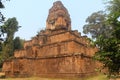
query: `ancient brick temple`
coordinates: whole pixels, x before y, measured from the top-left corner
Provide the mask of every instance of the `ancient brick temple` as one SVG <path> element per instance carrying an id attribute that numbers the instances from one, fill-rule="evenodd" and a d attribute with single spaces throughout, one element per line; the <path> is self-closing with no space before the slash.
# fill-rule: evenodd
<path id="1" fill-rule="evenodd" d="M 14 58 L 5 61 L 2 69 L 5 73 L 7 77 L 22 77 L 31 76 L 57 77 L 66 77 L 66 76 L 70 77 L 75 76 L 79 77 L 84 76 L 91 75 L 95 73 L 95 61 L 92 60 L 92 57 L 97 50 L 95 47 L 91 47 L 90 42 L 86 36 L 81 36 L 81 32 L 80 34 L 77 30 L 71 30 L 71 21 L 70 16 L 67 10 L 60 1 L 55 1 L 57 2 L 54 2 L 52 7 L 49 11 L 49 13 L 48 17 L 46 21 L 46 28 L 45 30 L 41 30 L 38 34 L 29 41 L 26 41 L 24 44 L 24 49 L 19 50 L 14 52 Z"/>

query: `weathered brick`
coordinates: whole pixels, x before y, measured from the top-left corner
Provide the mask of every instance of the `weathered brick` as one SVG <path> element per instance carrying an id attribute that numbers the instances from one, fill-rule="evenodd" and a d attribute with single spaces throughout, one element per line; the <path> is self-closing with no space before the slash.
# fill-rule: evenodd
<path id="1" fill-rule="evenodd" d="M 91 57 L 94 55 L 97 50 L 97 48 L 96 47 L 92 47 L 90 46 L 90 42 L 87 38 L 86 36 L 81 36 L 81 34 L 76 30 L 71 30 L 71 22 L 70 17 L 67 10 L 66 9 L 62 4 L 60 1 L 58 1 L 54 3 L 53 7 L 49 10 L 49 14 L 47 20 L 46 28 L 45 30 L 41 30 L 38 34 L 29 41 L 26 41 L 24 44 L 24 49 L 20 50 L 14 52 L 14 58 L 10 60 L 7 60 L 4 62 L 2 70 L 6 73 L 6 76 L 11 77 L 18 77 L 35 76 L 58 77 L 63 77 L 67 76 L 72 77 L 76 76 L 78 77 L 90 75 L 95 74 L 95 72 L 96 62 L 93 61 Z"/>

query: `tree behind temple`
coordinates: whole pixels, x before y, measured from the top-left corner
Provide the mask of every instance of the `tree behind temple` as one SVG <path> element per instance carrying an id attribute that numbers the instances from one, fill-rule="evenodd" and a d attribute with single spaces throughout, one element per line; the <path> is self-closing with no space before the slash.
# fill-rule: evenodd
<path id="1" fill-rule="evenodd" d="M 113 28 L 111 32 L 112 33 L 112 37 L 108 38 L 104 38 L 104 37 L 102 34 L 99 38 L 98 37 L 96 41 L 98 48 L 99 46 L 99 51 L 96 53 L 95 58 L 101 62 L 102 62 L 104 67 L 108 69 L 108 73 L 109 77 L 114 76 L 112 75 L 117 76 L 120 74 L 120 20 L 119 22 L 120 14 L 120 0 L 111 0 L 107 3 L 109 3 L 109 6 L 107 8 L 109 13 L 107 18 L 107 22 L 108 24 L 113 26 Z"/>
<path id="2" fill-rule="evenodd" d="M 106 23 L 106 19 L 107 15 L 102 11 L 97 11 L 99 12 L 95 12 L 90 15 L 86 20 L 86 22 L 87 24 L 83 26 L 83 33 L 88 34 L 90 33 L 93 39 L 97 39 L 100 35 L 105 35 L 103 36 L 107 38 L 111 36 L 111 33 L 110 33 L 112 29 L 112 26 L 110 26 L 107 24 Z"/>
<path id="3" fill-rule="evenodd" d="M 107 69 L 108 71 L 107 73 L 109 77 L 114 76 L 118 76 L 120 73 L 120 19 L 119 21 L 120 17 L 120 0 L 109 0 L 108 3 L 107 9 L 105 10 L 109 10 L 107 12 L 107 16 L 105 16 L 102 14 L 103 15 L 96 13 L 98 14 L 94 13 L 89 17 L 87 19 L 88 24 L 84 26 L 84 33 L 90 33 L 94 39 L 95 37 L 96 39 L 96 44 L 99 49 L 99 51 L 95 54 L 95 58 L 101 62 L 103 63 L 103 67 Z M 101 24 L 103 26 L 98 26 Z M 100 23 L 103 22 L 102 24 Z M 103 16 L 103 18 L 101 17 Z"/>
<path id="4" fill-rule="evenodd" d="M 15 32 L 18 31 L 19 28 L 18 23 L 15 17 L 11 18 L 9 18 L 5 23 L 3 26 L 4 30 L 4 31 L 6 34 L 6 39 L 3 45 L 3 50 L 2 51 L 3 57 L 7 58 L 13 55 L 14 48 L 14 44 L 13 41 Z"/>
<path id="5" fill-rule="evenodd" d="M 14 50 L 19 50 L 23 48 L 23 46 L 24 40 L 20 39 L 20 37 L 16 37 L 14 40 Z"/>

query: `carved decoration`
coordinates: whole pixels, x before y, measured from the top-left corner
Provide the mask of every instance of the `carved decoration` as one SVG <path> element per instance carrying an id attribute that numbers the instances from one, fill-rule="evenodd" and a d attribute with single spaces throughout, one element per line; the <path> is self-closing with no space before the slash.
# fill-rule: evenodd
<path id="1" fill-rule="evenodd" d="M 55 2 L 53 3 L 53 7 L 49 10 L 49 14 L 46 22 L 46 29 L 52 29 L 50 30 L 62 28 L 63 29 L 71 30 L 71 21 L 70 16 L 67 10 L 60 1 Z"/>

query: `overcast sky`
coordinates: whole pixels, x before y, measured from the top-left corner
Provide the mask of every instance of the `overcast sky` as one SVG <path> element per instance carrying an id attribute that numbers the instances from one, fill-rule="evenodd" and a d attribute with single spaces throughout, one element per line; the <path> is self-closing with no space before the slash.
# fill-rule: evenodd
<path id="1" fill-rule="evenodd" d="M 19 36 L 20 38 L 28 40 L 32 38 L 31 37 L 35 36 L 39 30 L 45 28 L 46 24 L 46 21 L 48 14 L 49 9 L 52 7 L 53 3 L 54 2 L 58 0 L 10 0 L 10 2 L 8 1 L 9 2 L 4 2 L 6 8 L 3 10 L 2 10 L 6 18 L 9 18 L 16 17 L 18 21 L 20 26 L 22 26 L 16 34 L 15 36 Z M 72 24 L 72 29 L 74 30 L 78 29 L 77 30 L 82 33 L 83 29 L 83 25 L 85 24 L 85 19 L 89 16 L 94 12 L 96 12 L 100 10 L 102 10 L 106 7 L 105 6 L 103 2 L 103 0 L 61 0 L 64 5 L 68 10 L 71 18 Z"/>

